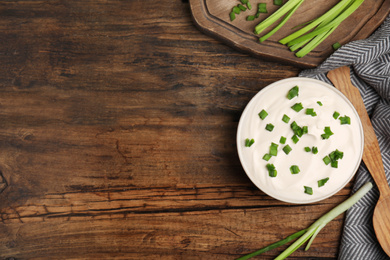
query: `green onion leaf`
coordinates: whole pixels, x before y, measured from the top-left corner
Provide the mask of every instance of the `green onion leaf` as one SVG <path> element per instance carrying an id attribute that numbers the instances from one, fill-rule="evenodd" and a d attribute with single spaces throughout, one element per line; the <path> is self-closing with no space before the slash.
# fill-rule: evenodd
<path id="1" fill-rule="evenodd" d="M 258 6 L 258 13 L 268 13 L 266 5 L 266 3 L 259 3 Z"/>
<path id="2" fill-rule="evenodd" d="M 324 162 L 327 166 L 330 162 L 331 164 L 331 158 L 330 160 L 329 156 L 325 156 L 323 159 Z"/>
<path id="3" fill-rule="evenodd" d="M 267 124 L 265 128 L 267 130 L 271 132 L 273 131 L 274 127 L 274 125 L 272 124 Z"/>
<path id="4" fill-rule="evenodd" d="M 276 144 L 272 142 L 270 147 L 269 154 L 272 156 L 277 156 L 278 150 L 278 144 Z"/>
<path id="5" fill-rule="evenodd" d="M 336 119 L 340 116 L 340 113 L 336 111 L 333 113 L 333 118 Z"/>
<path id="6" fill-rule="evenodd" d="M 319 106 L 323 106 L 322 102 L 321 101 L 317 101 L 317 102 Z"/>
<path id="7" fill-rule="evenodd" d="M 303 149 L 307 152 L 310 152 L 311 150 L 311 148 L 310 147 L 306 147 Z"/>
<path id="8" fill-rule="evenodd" d="M 331 163 L 331 167 L 336 168 L 338 168 L 338 161 L 332 161 Z"/>
<path id="9" fill-rule="evenodd" d="M 245 260 L 249 259 L 253 257 L 261 254 L 274 249 L 287 243 L 303 235 L 307 230 L 308 229 L 303 229 L 277 242 L 265 247 L 258 250 L 249 254 L 248 254 L 236 259 L 237 260 Z"/>
<path id="10" fill-rule="evenodd" d="M 248 147 L 252 146 L 255 141 L 253 140 L 255 139 L 252 139 L 246 138 L 245 142 L 245 146 Z"/>
<path id="11" fill-rule="evenodd" d="M 333 162 L 334 161 L 344 158 L 343 157 L 344 153 L 340 151 L 337 148 L 336 150 L 330 153 L 329 156 Z"/>
<path id="12" fill-rule="evenodd" d="M 232 12 L 234 12 L 236 14 L 240 14 L 241 10 L 238 6 L 234 6 L 236 7 L 233 7 Z"/>
<path id="13" fill-rule="evenodd" d="M 290 121 L 290 117 L 289 117 L 285 114 L 284 113 L 282 120 L 283 122 L 288 123 Z"/>
<path id="14" fill-rule="evenodd" d="M 264 109 L 262 110 L 261 110 L 259 114 L 258 114 L 260 118 L 260 119 L 264 120 L 268 115 L 268 111 L 267 113 Z"/>
<path id="15" fill-rule="evenodd" d="M 351 207 L 357 202 L 366 194 L 370 191 L 373 186 L 371 182 L 367 182 L 356 192 L 346 200 L 325 214 L 311 225 L 304 234 L 300 237 L 279 255 L 275 260 L 281 260 L 286 258 L 299 248 L 307 241 L 310 240 L 305 248 L 305 250 L 308 250 L 313 241 L 322 228 L 326 226 L 328 223 Z"/>
<path id="16" fill-rule="evenodd" d="M 272 156 L 269 154 L 265 154 L 262 159 L 266 160 L 264 161 L 269 161 L 270 160 Z"/>
<path id="17" fill-rule="evenodd" d="M 290 89 L 287 95 L 287 97 L 290 101 L 293 98 L 298 96 L 299 94 L 299 88 L 298 86 L 294 86 L 294 87 Z"/>
<path id="18" fill-rule="evenodd" d="M 276 177 L 277 175 L 277 171 L 274 165 L 272 164 L 267 164 L 266 166 L 270 177 Z"/>
<path id="19" fill-rule="evenodd" d="M 341 124 L 343 125 L 346 124 L 350 125 L 351 121 L 350 122 L 350 117 L 346 116 L 342 117 L 339 118 Z"/>
<path id="20" fill-rule="evenodd" d="M 327 181 L 329 180 L 329 177 L 322 179 L 318 181 L 317 180 L 318 186 L 319 187 L 320 187 L 324 186 Z"/>
<path id="21" fill-rule="evenodd" d="M 301 127 L 294 121 L 293 121 L 290 126 L 296 136 L 297 135 L 298 137 L 302 137 L 302 135 L 308 133 L 308 127 L 306 126 Z"/>
<path id="22" fill-rule="evenodd" d="M 231 21 L 235 20 L 236 17 L 234 12 L 230 12 L 229 16 L 230 14 L 230 19 Z"/>
<path id="23" fill-rule="evenodd" d="M 246 11 L 247 9 L 247 8 L 240 4 L 238 4 L 237 7 L 240 8 L 241 11 Z"/>
<path id="24" fill-rule="evenodd" d="M 294 104 L 291 108 L 295 111 L 298 112 L 302 110 L 303 108 L 302 103 L 298 103 Z"/>
<path id="25" fill-rule="evenodd" d="M 293 174 L 298 174 L 300 171 L 299 167 L 296 165 L 292 165 L 290 168 L 290 172 Z"/>
<path id="26" fill-rule="evenodd" d="M 312 147 L 312 152 L 313 154 L 317 154 L 318 152 L 318 148 L 316 147 Z"/>
<path id="27" fill-rule="evenodd" d="M 247 4 L 248 2 L 248 0 L 240 0 L 242 4 Z"/>
<path id="28" fill-rule="evenodd" d="M 317 115 L 313 108 L 307 108 L 306 111 L 306 115 L 311 115 L 313 117 Z"/>
<path id="29" fill-rule="evenodd" d="M 281 135 L 279 142 L 279 143 L 284 144 L 286 143 L 286 137 L 282 136 Z"/>
<path id="30" fill-rule="evenodd" d="M 248 9 L 251 10 L 252 8 L 252 7 L 249 1 L 246 3 Z"/>
<path id="31" fill-rule="evenodd" d="M 283 0 L 274 0 L 273 3 L 274 5 L 281 6 L 283 4 Z"/>
<path id="32" fill-rule="evenodd" d="M 340 48 L 341 46 L 342 45 L 338 42 L 337 42 L 333 44 L 332 47 L 335 51 L 336 50 Z"/>
<path id="33" fill-rule="evenodd" d="M 289 145 L 285 145 L 287 146 L 284 146 L 282 150 L 286 153 L 285 154 L 289 155 L 288 154 L 292 151 L 292 149 Z"/>
<path id="34" fill-rule="evenodd" d="M 294 144 L 296 144 L 299 140 L 298 136 L 296 135 L 295 135 L 291 138 Z"/>
<path id="35" fill-rule="evenodd" d="M 287 44 L 289 46 L 300 45 L 299 48 L 306 44 L 296 55 L 298 57 L 303 57 L 317 46 L 331 34 L 337 27 L 359 7 L 365 0 L 342 0 L 327 12 L 321 16 L 309 22 L 306 26 L 282 39 L 279 42 L 283 44 Z"/>
<path id="36" fill-rule="evenodd" d="M 299 5 L 303 3 L 303 0 L 289 0 L 289 1 L 277 10 L 263 21 L 256 26 L 254 32 L 255 34 L 259 34 L 264 30 L 281 18 L 281 17 L 287 13 L 288 13 L 280 23 L 277 27 L 279 28 L 283 25 L 299 6 Z M 272 30 L 275 32 L 278 30 Z"/>
<path id="37" fill-rule="evenodd" d="M 247 16 L 246 20 L 249 21 L 253 21 L 255 18 L 256 17 L 252 15 L 248 15 L 250 16 Z"/>
<path id="38" fill-rule="evenodd" d="M 304 187 L 304 192 L 307 194 L 312 195 L 313 193 L 313 189 L 311 187 L 305 186 Z"/>
<path id="39" fill-rule="evenodd" d="M 331 135 L 335 134 L 331 131 L 330 127 L 325 127 L 324 130 L 324 134 L 321 135 L 322 139 L 328 139 Z"/>

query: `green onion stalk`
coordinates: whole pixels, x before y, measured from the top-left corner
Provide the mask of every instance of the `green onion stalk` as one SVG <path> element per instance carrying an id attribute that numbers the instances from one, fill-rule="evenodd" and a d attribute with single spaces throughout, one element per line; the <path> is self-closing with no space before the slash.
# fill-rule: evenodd
<path id="1" fill-rule="evenodd" d="M 236 260 L 245 260 L 263 253 L 276 248 L 289 242 L 295 239 L 298 239 L 293 243 L 278 256 L 274 260 L 281 260 L 286 258 L 294 252 L 300 247 L 307 241 L 309 240 L 305 248 L 305 252 L 309 249 L 313 241 L 319 232 L 331 221 L 338 216 L 346 211 L 362 198 L 373 186 L 371 182 L 367 182 L 356 192 L 343 202 L 325 214 L 306 229 L 304 229 L 293 234 L 284 239 L 254 252 L 241 257 Z"/>
<path id="2" fill-rule="evenodd" d="M 288 46 L 289 46 L 291 51 L 295 51 L 300 49 L 296 54 L 297 57 L 302 57 L 306 55 L 316 47 L 328 37 L 340 24 L 360 7 L 364 0 L 342 0 L 327 12 L 321 16 L 308 23 L 306 26 L 282 39 L 279 42 Z"/>

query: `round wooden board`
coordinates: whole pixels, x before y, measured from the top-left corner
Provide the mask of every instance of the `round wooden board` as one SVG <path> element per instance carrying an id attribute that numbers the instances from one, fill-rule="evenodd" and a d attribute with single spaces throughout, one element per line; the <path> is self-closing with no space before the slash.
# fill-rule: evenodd
<path id="1" fill-rule="evenodd" d="M 256 13 L 258 1 L 251 0 L 252 10 L 247 10 L 236 16 L 234 22 L 230 21 L 229 14 L 233 7 L 241 2 L 237 0 L 226 0 L 222 1 L 212 0 L 190 0 L 191 9 L 193 20 L 201 31 L 241 51 L 254 55 L 263 59 L 272 60 L 297 66 L 303 68 L 312 68 L 317 66 L 333 53 L 332 44 L 336 42 L 343 44 L 353 41 L 366 38 L 371 35 L 384 20 L 390 12 L 390 0 L 365 0 L 361 6 L 349 17 L 325 40 L 310 53 L 303 58 L 299 58 L 284 45 L 277 41 L 293 32 L 292 28 L 319 16 L 338 2 L 338 0 L 329 0 L 305 1 L 283 27 L 275 34 L 266 41 L 262 43 L 257 42 L 259 37 L 253 33 L 254 27 L 271 13 L 278 7 L 273 4 L 273 0 L 261 0 L 261 2 L 267 3 L 268 14 L 262 14 L 259 18 L 254 21 L 246 21 L 247 16 Z"/>

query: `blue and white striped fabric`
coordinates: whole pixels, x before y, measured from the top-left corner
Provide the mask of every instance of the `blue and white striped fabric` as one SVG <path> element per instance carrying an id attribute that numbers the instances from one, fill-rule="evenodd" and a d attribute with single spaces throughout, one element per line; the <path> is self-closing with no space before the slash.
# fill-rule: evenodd
<path id="1" fill-rule="evenodd" d="M 384 165 L 388 181 L 390 180 L 390 15 L 379 28 L 368 39 L 356 41 L 344 45 L 319 66 L 315 69 L 302 71 L 300 76 L 314 78 L 324 81 L 331 84 L 325 73 L 331 70 L 343 66 L 349 66 L 351 69 L 351 79 L 353 84 L 359 88 L 361 94 L 367 110 L 369 114 L 379 142 Z M 347 211 L 339 255 L 340 260 L 386 260 L 390 259 L 384 252 L 377 241 L 372 224 L 372 217 L 375 205 L 379 197 L 379 191 L 375 185 L 374 188 L 362 199 L 350 209 Z M 369 181 L 376 185 L 362 162 L 362 164 L 357 173 L 352 193 L 354 192 L 366 182 Z"/>

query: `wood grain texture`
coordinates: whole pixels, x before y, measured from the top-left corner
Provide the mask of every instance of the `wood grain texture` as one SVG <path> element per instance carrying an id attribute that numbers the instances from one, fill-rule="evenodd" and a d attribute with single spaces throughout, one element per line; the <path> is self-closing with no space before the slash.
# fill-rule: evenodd
<path id="1" fill-rule="evenodd" d="M 289 64 L 303 68 L 312 68 L 317 66 L 321 63 L 334 52 L 332 45 L 337 42 L 344 44 L 355 40 L 364 39 L 371 35 L 375 30 L 384 20 L 390 12 L 390 0 L 365 0 L 362 4 L 353 14 L 343 21 L 333 33 L 311 52 L 307 55 L 301 58 L 296 57 L 294 53 L 290 51 L 288 47 L 279 43 L 278 41 L 294 32 L 303 24 L 313 20 L 325 13 L 340 1 L 337 0 L 305 1 L 282 27 L 272 36 L 267 40 L 260 44 L 257 39 L 264 35 L 277 25 L 277 22 L 271 26 L 259 35 L 254 34 L 254 29 L 260 22 L 264 20 L 279 7 L 273 4 L 273 0 L 253 1 L 250 2 L 253 8 L 237 15 L 235 20 L 231 22 L 229 14 L 234 6 L 241 2 L 234 0 L 219 1 L 213 0 L 190 0 L 192 15 L 195 23 L 201 31 L 240 51 L 247 53 L 266 60 L 272 60 Z M 259 15 L 261 16 L 253 21 L 246 21 L 247 15 L 254 15 L 257 10 L 257 6 L 259 2 L 266 3 L 268 13 Z"/>
<path id="2" fill-rule="evenodd" d="M 4 1 L 0 3 L 1 68 L 0 73 L 0 185 L 0 259 L 138 259 L 145 257 L 168 259 L 232 259 L 276 241 L 306 226 L 350 195 L 351 183 L 335 196 L 320 203 L 298 206 L 276 201 L 255 188 L 243 171 L 236 152 L 235 137 L 238 120 L 247 102 L 263 87 L 278 80 L 299 75 L 296 67 L 263 61 L 238 52 L 199 32 L 192 21 L 189 4 L 181 1 L 88 1 Z M 343 215 L 329 224 L 317 237 L 309 252 L 299 249 L 290 259 L 336 259 L 342 230 Z M 261 259 L 273 259 L 283 248 L 267 252 Z"/>

